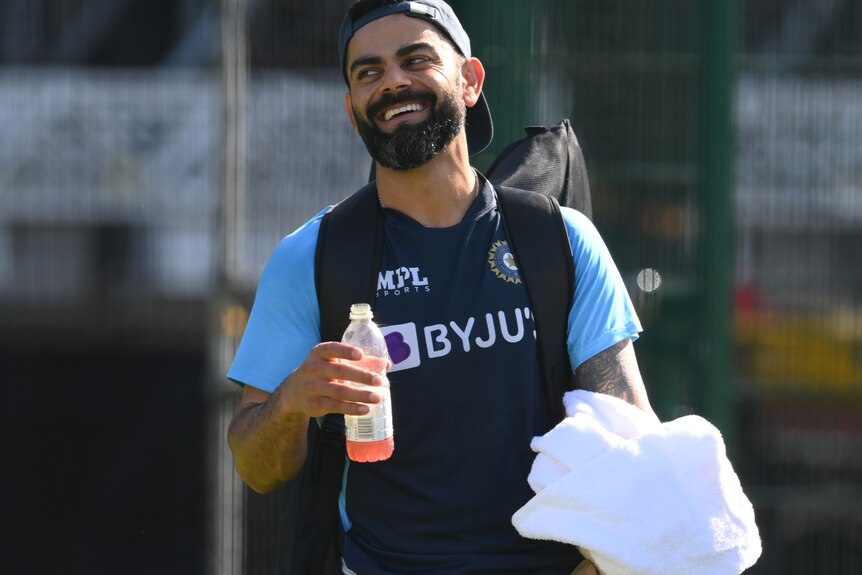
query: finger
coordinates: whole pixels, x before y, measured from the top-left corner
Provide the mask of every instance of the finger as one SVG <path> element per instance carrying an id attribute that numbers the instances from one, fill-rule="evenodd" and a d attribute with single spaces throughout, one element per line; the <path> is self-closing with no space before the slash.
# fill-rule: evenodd
<path id="1" fill-rule="evenodd" d="M 346 362 L 342 363 L 332 364 L 324 369 L 325 373 L 319 375 L 324 379 L 340 382 L 351 382 L 368 386 L 378 386 L 383 385 L 384 380 L 380 374 L 368 370 L 358 365 Z"/>
<path id="2" fill-rule="evenodd" d="M 383 400 L 375 387 L 346 381 L 339 381 L 313 376 L 307 368 L 294 371 L 276 391 L 278 405 L 283 413 L 302 413 L 312 418 L 327 413 L 342 413 L 350 415 L 365 415 L 370 410 L 369 405 L 379 403 Z"/>
<path id="3" fill-rule="evenodd" d="M 316 411 L 321 410 L 328 412 L 341 413 L 348 415 L 366 415 L 370 410 L 372 405 L 381 403 L 383 398 L 374 388 L 350 382 L 327 382 L 319 384 L 316 390 L 309 390 L 308 401 L 311 408 Z"/>
<path id="4" fill-rule="evenodd" d="M 372 404 L 376 404 L 382 401 L 381 395 L 372 386 L 368 386 L 348 381 L 341 381 L 337 382 L 325 382 L 320 385 L 317 392 L 310 394 L 332 399 L 338 401 Z"/>
<path id="5" fill-rule="evenodd" d="M 597 570 L 595 566 L 589 560 L 583 560 L 572 573 L 571 575 L 599 575 Z"/>
<path id="6" fill-rule="evenodd" d="M 314 347 L 306 360 L 300 369 L 304 370 L 313 377 L 332 380 L 351 381 L 367 385 L 383 385 L 383 380 L 378 371 L 385 373 L 392 364 L 388 359 L 372 358 L 374 361 L 364 365 L 356 363 L 365 357 L 359 348 L 336 342 L 325 342 Z"/>
<path id="7" fill-rule="evenodd" d="M 367 370 L 356 364 L 345 362 L 334 363 L 313 359 L 305 361 L 292 375 L 295 380 L 302 381 L 309 385 L 331 383 L 352 382 L 368 386 L 379 386 L 383 384 L 383 379 L 380 374 Z"/>
<path id="8" fill-rule="evenodd" d="M 303 405 L 312 406 L 317 399 L 324 398 L 339 402 L 349 402 L 375 404 L 380 402 L 382 398 L 374 385 L 351 381 L 346 378 L 350 371 L 344 371 L 332 368 L 326 376 L 316 375 L 308 371 L 304 372 L 296 371 L 285 381 L 283 393 L 288 397 L 291 404 L 298 407 Z M 366 372 L 358 371 L 357 379 L 368 378 L 370 382 L 372 375 Z"/>
<path id="9" fill-rule="evenodd" d="M 340 359 L 356 361 L 362 358 L 362 351 L 357 347 L 337 342 L 323 342 L 316 345 L 312 350 L 311 354 L 325 360 L 330 360 Z"/>
<path id="10" fill-rule="evenodd" d="M 330 398 L 321 397 L 310 401 L 309 412 L 312 416 L 317 416 L 329 413 L 338 413 L 346 415 L 361 416 L 367 415 L 370 412 L 371 406 L 364 403 L 357 403 L 341 401 Z"/>

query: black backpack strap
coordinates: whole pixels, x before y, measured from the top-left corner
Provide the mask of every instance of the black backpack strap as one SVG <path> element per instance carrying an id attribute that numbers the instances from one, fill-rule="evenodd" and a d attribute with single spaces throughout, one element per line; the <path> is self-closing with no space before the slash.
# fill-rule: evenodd
<path id="1" fill-rule="evenodd" d="M 536 326 L 540 365 L 542 370 L 544 399 L 548 416 L 547 427 L 552 427 L 565 417 L 562 395 L 574 387 L 574 379 L 567 349 L 568 313 L 574 297 L 575 281 L 574 265 L 571 247 L 558 202 L 554 198 L 538 193 L 499 186 L 495 186 L 509 241 L 516 256 L 519 270 L 525 284 Z"/>
<path id="2" fill-rule="evenodd" d="M 343 415 L 327 414 L 320 423 L 311 420 L 308 433 L 308 456 L 303 470 L 283 494 L 281 524 L 280 573 L 294 575 L 339 573 L 342 547 L 338 525 L 338 497 L 341 487 L 346 453 Z M 382 230 L 383 220 L 375 186 L 372 182 L 332 208 L 321 220 L 315 256 L 315 281 L 321 320 L 321 341 L 339 341 L 349 322 L 350 304 L 361 302 L 374 303 L 382 246 Z"/>
<path id="3" fill-rule="evenodd" d="M 374 304 L 382 247 L 383 214 L 380 207 L 375 183 L 371 182 L 335 206 L 321 220 L 315 256 L 315 282 L 321 318 L 321 341 L 339 341 L 349 322 L 349 306 L 359 302 Z"/>
<path id="4" fill-rule="evenodd" d="M 311 420 L 308 431 L 308 458 L 300 474 L 279 492 L 280 506 L 279 529 L 279 574 L 284 575 L 300 575 L 311 573 L 333 575 L 341 572 L 340 563 L 342 552 L 342 543 L 338 526 L 338 495 L 340 491 L 346 453 L 344 442 L 344 424 L 341 416 L 327 415 L 320 424 L 315 420 Z"/>

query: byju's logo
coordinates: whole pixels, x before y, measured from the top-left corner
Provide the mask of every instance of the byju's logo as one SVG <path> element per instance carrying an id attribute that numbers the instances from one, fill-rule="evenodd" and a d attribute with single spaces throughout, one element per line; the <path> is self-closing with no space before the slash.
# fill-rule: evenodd
<path id="1" fill-rule="evenodd" d="M 416 327 L 414 323 L 405 324 L 390 326 L 381 326 L 381 330 L 384 335 L 386 342 L 388 351 L 393 364 L 391 371 L 393 372 L 418 367 L 421 363 L 421 359 L 419 349 L 419 342 Z"/>
<path id="2" fill-rule="evenodd" d="M 397 269 L 380 272 L 378 278 L 377 291 L 379 296 L 385 296 L 392 295 L 399 296 L 403 294 L 407 294 L 431 292 L 428 278 L 423 276 L 418 267 L 402 267 Z"/>
<path id="3" fill-rule="evenodd" d="M 381 327 L 393 365 L 391 372 L 420 367 L 423 355 L 427 361 L 436 360 L 453 354 L 468 353 L 477 349 L 487 349 L 497 345 L 518 343 L 531 336 L 534 340 L 536 335 L 531 309 L 526 308 L 516 308 L 509 312 L 501 311 L 467 318 L 461 322 L 452 321 L 424 326 L 418 326 L 414 323 L 408 323 Z"/>

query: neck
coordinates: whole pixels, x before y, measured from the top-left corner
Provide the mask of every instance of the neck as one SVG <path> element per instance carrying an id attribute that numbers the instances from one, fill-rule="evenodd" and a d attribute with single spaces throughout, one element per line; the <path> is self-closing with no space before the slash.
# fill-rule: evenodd
<path id="1" fill-rule="evenodd" d="M 464 141 L 463 152 L 455 153 L 448 149 L 423 166 L 411 170 L 397 171 L 382 167 L 378 164 L 376 168 L 378 190 L 381 202 L 388 208 L 397 210 L 409 216 L 426 227 L 450 227 L 460 222 L 475 197 L 477 178 L 469 163 L 469 159 Z M 455 142 L 449 147 L 455 147 Z"/>

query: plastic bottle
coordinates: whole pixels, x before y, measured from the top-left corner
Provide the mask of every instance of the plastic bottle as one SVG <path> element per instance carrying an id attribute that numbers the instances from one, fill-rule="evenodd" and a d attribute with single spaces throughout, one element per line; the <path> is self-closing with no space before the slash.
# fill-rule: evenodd
<path id="1" fill-rule="evenodd" d="M 383 379 L 383 386 L 374 390 L 383 397 L 380 403 L 370 405 L 370 412 L 364 416 L 345 416 L 346 446 L 348 456 L 351 460 L 359 462 L 373 462 L 388 459 L 394 451 L 394 433 L 389 382 L 386 373 L 389 356 L 384 337 L 377 325 L 372 321 L 373 315 L 369 304 L 352 304 L 350 311 L 350 323 L 342 338 L 342 342 L 360 348 L 365 355 L 362 360 L 355 363 L 368 370 L 379 373 Z"/>

